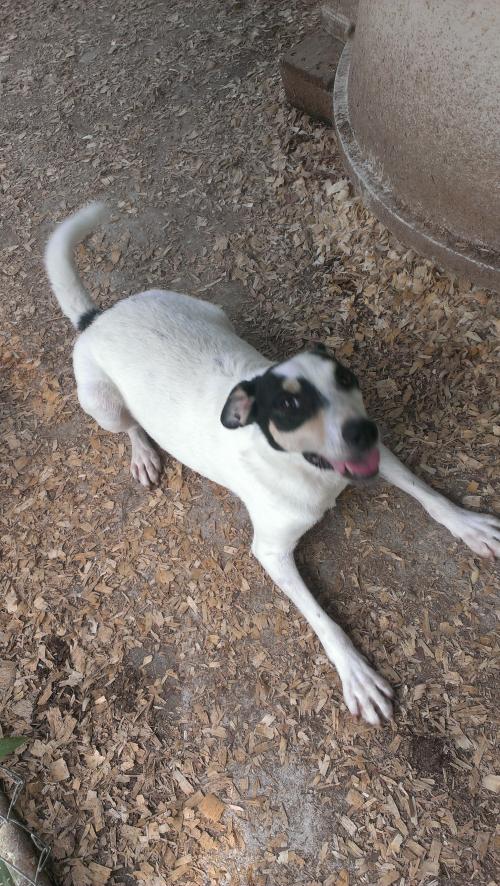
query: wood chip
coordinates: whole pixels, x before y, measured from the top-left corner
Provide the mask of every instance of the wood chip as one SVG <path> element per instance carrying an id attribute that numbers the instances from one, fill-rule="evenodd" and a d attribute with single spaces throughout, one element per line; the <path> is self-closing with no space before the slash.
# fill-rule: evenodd
<path id="1" fill-rule="evenodd" d="M 215 822 L 219 821 L 225 809 L 225 805 L 213 794 L 207 794 L 198 804 L 199 811 L 206 817 Z"/>
<path id="2" fill-rule="evenodd" d="M 52 780 L 56 782 L 64 781 L 70 777 L 70 774 L 66 763 L 63 758 L 59 758 L 50 765 L 49 769 L 50 775 Z"/>
<path id="3" fill-rule="evenodd" d="M 225 306 L 236 329 L 273 363 L 322 341 L 358 375 L 368 413 L 377 418 L 385 441 L 407 465 L 442 493 L 472 508 L 500 514 L 498 347 L 498 297 L 442 270 L 396 241 L 353 192 L 332 130 L 287 106 L 277 72 L 278 57 L 318 22 L 314 3 L 121 2 L 98 4 L 28 4 L 4 0 L 0 78 L 2 126 L 0 249 L 1 508 L 0 719 L 3 736 L 27 735 L 27 742 L 5 761 L 27 781 L 19 806 L 32 827 L 53 847 L 59 880 L 69 886 L 130 882 L 140 886 L 250 884 L 254 886 L 467 883 L 489 886 L 495 871 L 493 823 L 498 815 L 496 573 L 408 498 L 379 481 L 368 493 L 351 487 L 298 547 L 299 566 L 319 601 L 396 689 L 395 721 L 377 730 L 356 721 L 346 712 L 338 676 L 308 624 L 252 557 L 249 516 L 235 496 L 165 456 L 160 488 L 147 491 L 130 479 L 127 435 L 107 433 L 80 409 L 72 369 L 73 333 L 49 289 L 41 261 L 49 229 L 96 194 L 110 200 L 112 218 L 76 249 L 76 262 L 88 292 L 102 310 L 139 288 L 166 287 Z"/>
<path id="4" fill-rule="evenodd" d="M 489 791 L 496 793 L 500 793 L 500 775 L 495 775 L 491 774 L 483 777 L 482 782 L 484 788 Z"/>

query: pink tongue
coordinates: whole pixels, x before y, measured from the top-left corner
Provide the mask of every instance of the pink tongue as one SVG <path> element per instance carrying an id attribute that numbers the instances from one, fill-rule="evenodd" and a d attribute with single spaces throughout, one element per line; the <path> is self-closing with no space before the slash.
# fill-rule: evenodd
<path id="1" fill-rule="evenodd" d="M 333 466 L 339 473 L 344 474 L 346 469 L 354 476 L 369 476 L 373 474 L 378 470 L 380 459 L 380 454 L 378 449 L 373 449 L 362 459 L 358 461 L 348 461 L 342 462 L 332 461 Z"/>

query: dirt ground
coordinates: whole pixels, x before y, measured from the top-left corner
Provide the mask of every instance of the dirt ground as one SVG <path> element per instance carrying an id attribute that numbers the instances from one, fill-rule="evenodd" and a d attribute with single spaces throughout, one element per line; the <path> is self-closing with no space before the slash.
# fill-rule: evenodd
<path id="1" fill-rule="evenodd" d="M 320 338 L 358 372 L 371 412 L 400 456 L 435 487 L 477 509 L 499 511 L 498 332 L 494 296 L 448 276 L 394 241 L 352 194 L 341 167 L 333 132 L 286 106 L 278 72 L 278 56 L 316 20 L 312 3 L 130 1 L 7 2 L 0 8 L 1 193 L 0 260 L 2 359 L 2 526 L 1 727 L 29 738 L 12 765 L 28 779 L 20 808 L 50 845 L 63 884 L 228 884 L 232 886 L 436 884 L 494 886 L 498 778 L 495 774 L 498 697 L 494 625 L 498 572 L 429 520 L 418 505 L 379 482 L 369 493 L 347 490 L 338 507 L 299 547 L 299 566 L 317 594 L 397 689 L 395 721 L 378 731 L 351 720 L 342 702 L 338 680 L 311 631 L 251 558 L 246 511 L 229 494 L 167 459 L 161 489 L 148 493 L 130 479 L 126 441 L 101 431 L 77 406 L 71 367 L 72 333 L 49 291 L 40 256 L 48 232 L 67 212 L 100 195 L 113 209 L 112 221 L 78 252 L 83 273 L 101 306 L 155 283 L 222 303 L 243 335 L 271 356 L 283 356 Z"/>

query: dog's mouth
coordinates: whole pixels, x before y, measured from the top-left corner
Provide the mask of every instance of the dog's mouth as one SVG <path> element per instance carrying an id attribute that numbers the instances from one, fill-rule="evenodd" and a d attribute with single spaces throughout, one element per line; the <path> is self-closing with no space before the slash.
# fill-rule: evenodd
<path id="1" fill-rule="evenodd" d="M 342 476 L 351 479 L 367 480 L 373 478 L 378 474 L 380 459 L 380 454 L 378 449 L 374 448 L 358 459 L 339 461 L 341 460 L 330 460 L 314 453 L 304 453 L 304 457 L 308 462 L 321 469 L 326 470 L 334 470 Z"/>

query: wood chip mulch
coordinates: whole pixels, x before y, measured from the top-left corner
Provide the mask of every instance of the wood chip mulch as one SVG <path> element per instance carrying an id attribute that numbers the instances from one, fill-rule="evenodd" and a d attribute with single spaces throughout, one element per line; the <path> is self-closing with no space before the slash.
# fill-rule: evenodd
<path id="1" fill-rule="evenodd" d="M 378 731 L 351 720 L 341 700 L 339 681 L 304 621 L 251 558 L 245 509 L 227 493 L 168 460 L 160 489 L 145 493 L 129 478 L 127 443 L 98 429 L 78 408 L 71 370 L 71 333 L 49 292 L 41 261 L 43 242 L 55 221 L 94 196 L 109 198 L 114 211 L 111 223 L 78 251 L 82 271 L 101 306 L 149 284 L 181 289 L 225 305 L 243 335 L 272 356 L 284 355 L 320 338 L 359 373 L 370 409 L 404 460 L 432 484 L 473 508 L 500 512 L 498 357 L 500 324 L 495 296 L 447 275 L 396 242 L 352 193 L 338 157 L 334 133 L 286 106 L 278 75 L 278 57 L 316 20 L 313 4 L 298 3 L 90 2 L 16 4 L 8 0 L 0 14 L 1 147 L 0 287 L 2 391 L 0 713 L 3 734 L 25 734 L 30 740 L 12 764 L 28 781 L 21 811 L 52 847 L 62 884 L 75 885 L 275 886 L 496 885 L 495 829 L 498 818 L 498 638 L 494 632 L 499 568 L 478 561 L 409 501 L 381 484 L 367 497 L 348 491 L 337 511 L 299 547 L 299 564 L 324 605 L 338 617 L 399 692 L 395 722 Z"/>

